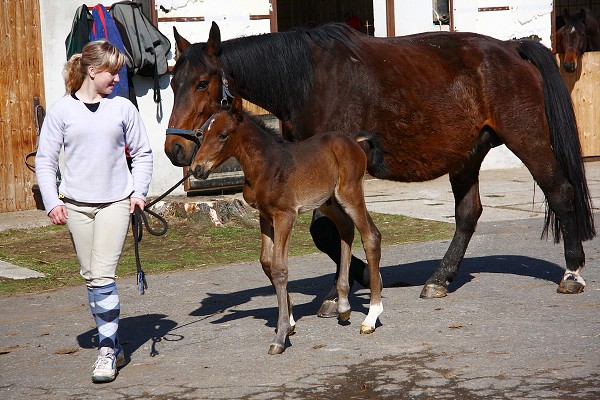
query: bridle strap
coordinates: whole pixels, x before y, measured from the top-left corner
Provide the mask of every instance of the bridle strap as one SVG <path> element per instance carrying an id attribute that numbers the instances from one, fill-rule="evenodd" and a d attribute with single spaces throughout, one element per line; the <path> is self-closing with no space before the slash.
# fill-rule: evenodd
<path id="1" fill-rule="evenodd" d="M 168 128 L 166 131 L 166 135 L 170 135 L 175 134 L 173 135 L 188 136 L 193 136 L 193 138 L 202 139 L 204 132 L 210 123 L 214 118 L 216 114 L 214 112 L 204 123 L 201 127 L 196 130 L 189 130 L 173 128 Z"/>
<path id="2" fill-rule="evenodd" d="M 189 130 L 173 128 L 169 128 L 167 129 L 166 130 L 166 134 L 169 135 L 173 134 L 175 135 L 188 136 L 192 136 L 196 137 L 196 131 L 194 130 Z"/>
<path id="3" fill-rule="evenodd" d="M 198 137 L 201 139 L 204 133 L 204 132 L 214 118 L 216 114 L 214 112 L 198 130 Z"/>
<path id="4" fill-rule="evenodd" d="M 175 128 L 166 128 L 166 135 L 192 136 L 193 138 L 197 138 L 201 140 L 204 132 L 216 114 L 214 112 L 204 123 L 199 129 L 194 130 L 190 130 Z M 222 92 L 221 107 L 227 107 L 231 105 L 230 99 L 234 97 L 229 90 L 229 83 L 225 76 L 224 70 L 222 73 Z"/>

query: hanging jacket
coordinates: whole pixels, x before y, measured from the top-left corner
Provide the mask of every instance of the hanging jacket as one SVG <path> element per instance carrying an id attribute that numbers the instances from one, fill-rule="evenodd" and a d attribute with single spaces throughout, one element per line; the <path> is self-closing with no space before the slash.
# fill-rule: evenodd
<path id="1" fill-rule="evenodd" d="M 77 9 L 73 19 L 71 29 L 65 41 L 66 52 L 67 60 L 69 60 L 73 54 L 81 53 L 83 46 L 90 41 L 90 33 L 93 23 L 93 18 L 86 5 L 84 4 L 77 8 Z"/>

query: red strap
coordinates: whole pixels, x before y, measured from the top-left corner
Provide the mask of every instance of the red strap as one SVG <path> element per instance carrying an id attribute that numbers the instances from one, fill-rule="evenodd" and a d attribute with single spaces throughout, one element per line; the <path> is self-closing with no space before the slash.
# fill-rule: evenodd
<path id="1" fill-rule="evenodd" d="M 97 12 L 100 18 L 102 25 L 104 29 L 104 32 L 106 36 L 106 40 L 110 41 L 108 35 L 108 30 L 106 25 L 105 16 L 101 5 L 99 4 L 95 6 L 94 5 L 94 9 L 97 9 Z M 94 23 L 93 28 L 94 35 L 96 35 L 96 26 Z"/>

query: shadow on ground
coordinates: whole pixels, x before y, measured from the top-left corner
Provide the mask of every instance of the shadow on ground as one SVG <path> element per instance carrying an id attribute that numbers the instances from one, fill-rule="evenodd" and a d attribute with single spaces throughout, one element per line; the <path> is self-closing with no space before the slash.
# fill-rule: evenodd
<path id="1" fill-rule="evenodd" d="M 564 272 L 563 268 L 556 264 L 542 260 L 527 257 L 510 255 L 495 255 L 491 256 L 470 258 L 463 260 L 459 274 L 449 287 L 449 293 L 459 290 L 469 290 L 468 284 L 473 278 L 473 274 L 482 273 L 509 274 L 536 278 L 559 284 Z M 255 297 L 272 296 L 275 292 L 271 285 L 257 288 L 223 294 L 215 293 L 206 293 L 206 297 L 200 301 L 200 307 L 189 314 L 193 316 L 210 316 L 218 314 L 224 315 L 211 323 L 224 323 L 249 317 L 265 319 L 267 326 L 275 327 L 277 319 L 276 299 L 270 308 L 253 308 L 249 310 L 239 310 L 235 308 L 249 302 Z M 417 286 L 423 286 L 428 277 L 432 275 L 440 260 L 427 260 L 406 264 L 384 267 L 380 269 L 385 288 Z M 306 315 L 316 315 L 322 300 L 329 290 L 334 281 L 334 273 L 306 279 L 295 280 L 288 283 L 288 292 L 293 293 L 300 293 L 314 297 L 311 302 L 294 305 L 294 316 L 297 321 Z M 354 311 L 368 313 L 369 295 L 359 296 L 351 295 L 351 304 Z M 355 284 L 354 289 L 361 289 L 360 285 Z M 262 273 L 259 268 L 256 273 Z"/>
<path id="2" fill-rule="evenodd" d="M 182 340 L 183 337 L 172 332 L 178 325 L 175 321 L 168 319 L 166 315 L 160 314 L 148 314 L 139 316 L 124 318 L 119 321 L 119 338 L 125 350 L 125 354 L 128 356 L 134 353 L 149 341 L 152 343 L 151 350 L 149 355 L 153 357 L 159 354 L 157 348 L 157 344 L 163 340 L 172 341 Z M 77 336 L 77 340 L 80 347 L 85 348 L 98 348 L 98 333 L 96 327 L 83 333 Z"/>

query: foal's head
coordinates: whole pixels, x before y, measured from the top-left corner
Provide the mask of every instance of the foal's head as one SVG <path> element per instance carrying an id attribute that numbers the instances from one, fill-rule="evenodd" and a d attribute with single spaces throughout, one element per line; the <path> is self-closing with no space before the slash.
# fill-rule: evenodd
<path id="1" fill-rule="evenodd" d="M 171 84 L 174 95 L 174 103 L 167 131 L 164 148 L 166 154 L 175 166 L 186 166 L 190 164 L 198 148 L 197 132 L 212 115 L 220 110 L 222 103 L 228 101 L 228 93 L 219 58 L 221 42 L 219 27 L 213 22 L 208 41 L 204 43 L 191 44 L 174 29 L 178 57 L 174 69 Z"/>
<path id="2" fill-rule="evenodd" d="M 235 155 L 236 146 L 244 145 L 239 139 L 238 129 L 245 118 L 241 97 L 237 96 L 233 99 L 231 108 L 227 110 L 224 109 L 211 117 L 207 127 L 202 136 L 202 143 L 191 164 L 191 169 L 195 177 L 199 179 L 206 179 L 211 172 L 231 157 Z"/>

